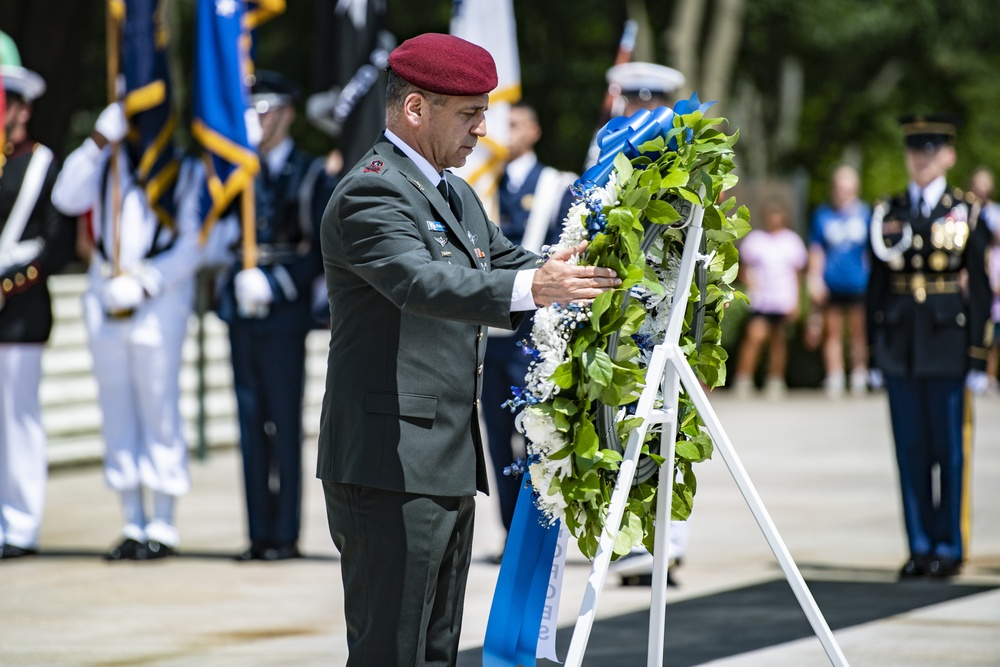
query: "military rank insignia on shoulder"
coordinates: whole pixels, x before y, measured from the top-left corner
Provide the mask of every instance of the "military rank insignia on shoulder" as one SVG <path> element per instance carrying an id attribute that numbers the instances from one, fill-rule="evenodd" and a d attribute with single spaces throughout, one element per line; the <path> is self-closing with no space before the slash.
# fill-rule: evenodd
<path id="1" fill-rule="evenodd" d="M 373 173 L 380 174 L 384 166 L 384 162 L 380 159 L 373 159 L 368 165 L 363 168 L 363 173 Z"/>

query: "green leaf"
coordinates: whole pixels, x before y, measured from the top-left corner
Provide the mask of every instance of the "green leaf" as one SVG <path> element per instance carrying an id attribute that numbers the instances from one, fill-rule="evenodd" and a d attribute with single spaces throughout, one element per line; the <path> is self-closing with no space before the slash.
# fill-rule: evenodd
<path id="1" fill-rule="evenodd" d="M 624 152 L 620 152 L 614 159 L 614 166 L 619 176 L 619 183 L 624 183 L 633 175 L 633 167 L 630 161 L 624 154 Z"/>
<path id="2" fill-rule="evenodd" d="M 553 399 L 552 404 L 553 409 L 558 412 L 565 415 L 575 415 L 579 410 L 579 408 L 574 401 L 566 398 L 558 397 Z"/>
<path id="3" fill-rule="evenodd" d="M 613 364 L 607 353 L 603 349 L 597 348 L 593 348 L 585 351 L 582 359 L 589 377 L 605 386 L 610 383 L 613 375 Z"/>
<path id="4" fill-rule="evenodd" d="M 660 189 L 666 189 L 679 188 L 688 184 L 690 174 L 684 170 L 678 169 L 668 172 L 663 178 L 660 185 Z"/>
<path id="5" fill-rule="evenodd" d="M 646 208 L 645 213 L 647 219 L 651 222 L 658 224 L 671 224 L 680 220 L 680 214 L 668 203 L 662 200 L 651 200 Z"/>
<path id="6" fill-rule="evenodd" d="M 590 421 L 583 421 L 578 426 L 575 436 L 573 450 L 576 455 L 585 459 L 592 459 L 599 448 L 599 441 L 594 424 Z"/>
<path id="7" fill-rule="evenodd" d="M 651 193 L 649 189 L 644 187 L 637 187 L 637 188 L 627 193 L 624 199 L 624 205 L 633 209 L 640 209 L 644 208 L 651 198 Z"/>
<path id="8" fill-rule="evenodd" d="M 573 364 L 570 360 L 559 365 L 553 373 L 552 378 L 556 385 L 563 389 L 570 389 L 574 384 Z"/>
<path id="9" fill-rule="evenodd" d="M 686 187 L 676 188 L 676 194 L 692 204 L 699 205 L 701 204 L 701 200 L 699 196 L 693 191 Z"/>
<path id="10" fill-rule="evenodd" d="M 644 308 L 635 302 L 630 302 L 626 309 L 625 321 L 621 328 L 621 333 L 622 337 L 630 336 L 636 332 L 642 324 L 646 316 L 646 312 Z"/>
<path id="11" fill-rule="evenodd" d="M 598 326 L 601 318 L 608 309 L 612 302 L 614 295 L 614 291 L 608 291 L 602 293 L 594 299 L 590 306 L 591 310 L 591 325 L 596 329 Z"/>

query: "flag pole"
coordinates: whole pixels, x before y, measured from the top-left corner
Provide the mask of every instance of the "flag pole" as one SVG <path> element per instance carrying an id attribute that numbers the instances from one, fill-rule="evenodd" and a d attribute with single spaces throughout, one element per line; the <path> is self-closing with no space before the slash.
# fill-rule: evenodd
<path id="1" fill-rule="evenodd" d="M 255 216 L 255 197 L 254 182 L 251 180 L 241 194 L 241 216 L 242 230 L 243 270 L 257 267 L 256 223 Z"/>
<path id="2" fill-rule="evenodd" d="M 625 24 L 614 63 L 618 65 L 630 62 L 635 46 L 639 24 L 634 20 L 630 19 Z M 599 122 L 597 127 L 601 128 L 611 119 L 614 103 L 621 91 L 609 84 L 603 103 Z"/>
<path id="3" fill-rule="evenodd" d="M 120 0 L 108 0 L 107 11 L 107 88 L 109 105 L 115 103 L 118 97 L 117 82 L 119 67 L 120 46 L 118 36 L 120 24 L 124 8 Z M 120 275 L 120 257 L 119 224 L 121 202 L 120 198 L 118 164 L 118 157 L 119 141 L 110 141 L 110 148 L 109 169 L 111 176 L 111 199 L 112 267 L 114 276 Z"/>

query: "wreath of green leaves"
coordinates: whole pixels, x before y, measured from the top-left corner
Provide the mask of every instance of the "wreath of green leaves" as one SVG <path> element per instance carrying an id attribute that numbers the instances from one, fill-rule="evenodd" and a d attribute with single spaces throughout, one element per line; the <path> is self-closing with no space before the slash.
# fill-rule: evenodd
<path id="1" fill-rule="evenodd" d="M 569 344 L 570 358 L 552 374 L 561 391 L 550 401 L 531 406 L 550 416 L 572 443 L 554 455 L 559 458 L 572 457 L 573 476 L 553 482 L 567 503 L 565 522 L 586 556 L 594 557 L 629 434 L 642 420 L 630 415 L 609 426 L 607 416 L 637 401 L 645 380 L 645 369 L 639 365 L 640 350 L 632 338 L 648 315 L 643 305 L 629 296 L 636 285 L 659 295 L 664 291 L 653 265 L 665 266 L 670 256 L 680 258 L 687 235 L 681 213 L 702 205 L 705 253 L 712 258 L 704 269 L 704 293 L 694 284 L 688 300 L 680 345 L 698 378 L 710 388 L 724 384 L 727 354 L 721 345 L 721 325 L 728 303 L 744 296 L 732 287 L 738 271 L 737 240 L 749 231 L 749 211 L 731 197 L 721 202 L 721 194 L 736 184 L 733 147 L 739 132 L 728 135 L 715 127 L 725 119 L 707 118 L 699 111 L 675 117 L 671 131 L 638 147 L 641 155 L 630 160 L 620 153 L 614 161 L 621 192 L 619 203 L 604 208 L 606 227 L 592 238 L 582 263 L 613 268 L 624 281 L 620 288 L 603 294 L 592 303 L 589 324 L 575 331 Z M 678 434 L 674 464 L 676 476 L 670 519 L 685 520 L 691 513 L 697 486 L 693 465 L 712 456 L 713 444 L 687 395 L 680 396 Z M 645 474 L 632 486 L 614 551 L 617 557 L 639 544 L 653 550 L 657 486 L 655 475 Z M 648 435 L 641 454 L 657 470 L 664 460 L 656 451 L 657 434 Z M 667 146 L 676 139 L 676 151 Z"/>

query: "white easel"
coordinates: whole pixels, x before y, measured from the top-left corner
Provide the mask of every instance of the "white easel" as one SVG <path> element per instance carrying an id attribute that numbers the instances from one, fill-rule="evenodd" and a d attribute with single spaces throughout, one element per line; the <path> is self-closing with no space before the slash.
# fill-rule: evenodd
<path id="1" fill-rule="evenodd" d="M 834 667 L 849 667 L 847 661 L 764 506 L 699 382 L 679 345 L 684 316 L 697 261 L 709 259 L 699 253 L 702 234 L 703 207 L 697 206 L 692 211 L 666 333 L 662 342 L 655 347 L 646 374 L 646 385 L 640 396 L 635 414 L 644 420 L 630 435 L 585 593 L 566 659 L 566 667 L 580 667 L 589 639 L 601 591 L 606 580 L 613 547 L 636 470 L 640 450 L 650 426 L 660 425 L 662 438 L 668 445 L 666 451 L 660 450 L 666 461 L 659 477 L 657 512 L 659 519 L 655 536 L 647 667 L 663 666 L 670 503 L 673 491 L 672 463 L 674 458 L 680 388 L 683 385 L 761 529 L 800 605 Z M 658 390 L 663 394 L 662 410 L 653 409 Z"/>

